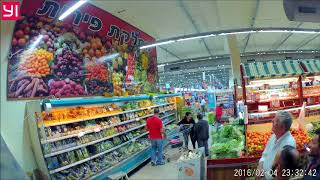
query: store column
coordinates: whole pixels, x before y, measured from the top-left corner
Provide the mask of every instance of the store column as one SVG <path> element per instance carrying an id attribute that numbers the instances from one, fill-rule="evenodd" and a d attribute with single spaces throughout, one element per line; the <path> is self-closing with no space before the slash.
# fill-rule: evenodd
<path id="1" fill-rule="evenodd" d="M 225 51 L 230 54 L 231 63 L 232 75 L 231 77 L 230 75 L 230 82 L 231 82 L 235 81 L 233 80 L 236 79 L 238 85 L 241 84 L 241 80 L 240 67 L 241 60 L 240 56 L 240 52 L 238 48 L 237 42 L 237 38 L 235 34 L 231 34 L 226 36 L 225 47 Z M 231 87 L 234 84 L 232 83 Z"/>

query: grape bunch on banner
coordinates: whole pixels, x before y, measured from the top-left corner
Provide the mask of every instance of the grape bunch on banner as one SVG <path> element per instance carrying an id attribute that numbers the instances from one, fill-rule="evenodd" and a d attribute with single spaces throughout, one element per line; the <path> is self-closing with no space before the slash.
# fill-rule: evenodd
<path id="1" fill-rule="evenodd" d="M 21 7 L 21 17 L 16 23 L 13 34 L 10 52 L 8 58 L 8 78 L 7 93 L 8 99 L 26 99 L 39 98 L 51 96 L 58 97 L 71 97 L 105 95 L 108 96 L 121 96 L 156 92 L 157 76 L 157 68 L 156 49 L 154 48 L 139 50 L 138 46 L 144 43 L 153 43 L 155 39 L 142 31 L 105 11 L 87 2 L 66 17 L 60 18 L 62 14 L 77 1 L 58 1 L 42 0 L 36 1 L 24 0 Z"/>

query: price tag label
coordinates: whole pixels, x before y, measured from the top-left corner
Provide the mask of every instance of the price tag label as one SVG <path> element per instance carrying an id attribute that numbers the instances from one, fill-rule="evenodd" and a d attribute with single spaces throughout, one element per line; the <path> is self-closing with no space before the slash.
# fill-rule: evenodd
<path id="1" fill-rule="evenodd" d="M 97 128 L 96 129 L 95 127 L 94 132 L 100 132 L 101 130 L 99 127 Z"/>
<path id="2" fill-rule="evenodd" d="M 140 119 L 141 118 L 136 118 L 136 121 L 139 121 Z"/>
<path id="3" fill-rule="evenodd" d="M 78 135 L 78 138 L 80 138 L 86 134 L 84 132 L 80 132 Z"/>

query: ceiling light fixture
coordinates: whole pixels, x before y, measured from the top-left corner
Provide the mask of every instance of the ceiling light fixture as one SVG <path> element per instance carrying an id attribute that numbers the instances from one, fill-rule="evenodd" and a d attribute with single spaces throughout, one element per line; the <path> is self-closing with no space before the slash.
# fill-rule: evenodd
<path id="1" fill-rule="evenodd" d="M 170 41 L 166 41 L 152 44 L 139 47 L 141 48 L 139 49 L 144 49 L 157 46 L 168 44 L 175 42 L 177 41 L 174 40 L 168 40 Z"/>
<path id="2" fill-rule="evenodd" d="M 158 46 L 171 43 L 184 41 L 198 39 L 210 37 L 225 35 L 236 34 L 241 34 L 260 33 L 284 33 L 311 34 L 320 34 L 320 30 L 314 30 L 310 29 L 306 30 L 304 29 L 298 30 L 284 29 L 278 28 L 280 29 L 272 28 L 266 28 L 262 29 L 258 29 L 254 30 L 242 29 L 236 30 L 233 32 L 211 32 L 210 34 L 204 35 L 193 35 L 195 36 L 190 35 L 189 37 L 180 37 L 172 38 L 172 40 L 168 40 L 160 42 L 142 46 L 139 48 L 142 49 Z"/>
<path id="3" fill-rule="evenodd" d="M 199 39 L 204 38 L 216 36 L 215 34 L 208 34 L 210 35 L 197 36 L 186 38 L 182 38 L 177 40 L 177 42 L 189 40 Z"/>
<path id="4" fill-rule="evenodd" d="M 72 6 L 68 9 L 61 15 L 59 15 L 61 16 L 57 19 L 61 21 L 76 10 L 77 9 L 85 3 L 88 1 L 86 0 L 81 0 L 79 1 Z"/>

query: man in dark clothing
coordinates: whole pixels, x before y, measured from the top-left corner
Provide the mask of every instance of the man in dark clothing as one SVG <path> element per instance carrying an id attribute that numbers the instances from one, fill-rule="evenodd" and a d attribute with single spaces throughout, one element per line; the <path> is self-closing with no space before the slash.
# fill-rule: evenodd
<path id="1" fill-rule="evenodd" d="M 310 161 L 305 172 L 304 180 L 319 180 L 320 178 L 320 129 L 317 129 L 316 131 L 316 135 L 309 144 L 309 146 L 310 152 L 309 150 Z"/>
<path id="2" fill-rule="evenodd" d="M 209 154 L 208 146 L 209 132 L 209 126 L 207 121 L 203 120 L 203 118 L 202 114 L 198 114 L 197 116 L 198 120 L 198 123 L 195 124 L 194 131 L 195 136 L 198 143 L 198 147 L 204 147 L 205 149 L 205 155 L 208 156 Z"/>
<path id="3" fill-rule="evenodd" d="M 191 112 L 186 112 L 185 116 L 179 123 L 178 121 L 178 125 L 182 125 L 183 126 L 182 129 L 181 129 L 182 131 L 185 130 L 184 133 L 183 132 L 184 137 L 185 147 L 188 148 L 189 133 L 190 135 L 191 141 L 194 149 L 195 149 L 195 145 L 196 139 L 194 137 L 194 129 L 195 121 L 193 120 Z M 191 128 L 189 131 L 186 131 L 185 128 L 189 128 L 191 127 L 189 126 L 193 126 Z M 185 124 L 187 126 L 185 127 L 184 126 Z"/>

